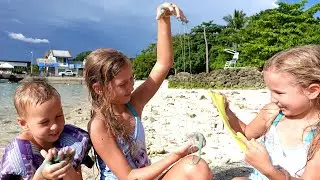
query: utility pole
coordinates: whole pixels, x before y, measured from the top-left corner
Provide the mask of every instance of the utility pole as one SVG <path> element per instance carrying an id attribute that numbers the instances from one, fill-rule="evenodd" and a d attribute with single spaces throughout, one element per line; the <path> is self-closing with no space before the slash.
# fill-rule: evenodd
<path id="1" fill-rule="evenodd" d="M 186 55 L 185 50 L 185 33 L 183 36 L 183 43 L 184 41 L 183 46 L 183 53 L 184 67 L 184 72 L 186 72 L 186 62 L 185 53 Z"/>
<path id="2" fill-rule="evenodd" d="M 32 76 L 33 70 L 33 65 L 32 67 L 33 61 L 33 52 L 31 50 L 31 55 L 32 55 L 30 67 L 31 71 L 29 72 L 31 72 L 31 76 Z"/>
<path id="3" fill-rule="evenodd" d="M 209 73 L 209 66 L 208 63 L 209 65 L 208 60 L 208 46 L 206 37 L 206 33 L 205 26 L 204 27 L 204 37 L 206 49 L 206 73 Z"/>
<path id="4" fill-rule="evenodd" d="M 189 55 L 189 62 L 190 74 L 192 74 L 191 60 L 191 57 L 190 52 L 191 54 L 190 49 L 190 41 L 189 36 L 187 36 L 188 38 L 188 45 L 189 51 L 188 49 Z"/>

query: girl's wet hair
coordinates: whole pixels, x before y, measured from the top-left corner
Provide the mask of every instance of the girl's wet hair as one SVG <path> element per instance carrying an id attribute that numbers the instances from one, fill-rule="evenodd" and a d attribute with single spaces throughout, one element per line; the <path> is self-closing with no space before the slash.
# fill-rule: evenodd
<path id="1" fill-rule="evenodd" d="M 271 69 L 280 72 L 288 73 L 294 77 L 294 81 L 293 84 L 301 86 L 302 88 L 306 88 L 312 84 L 320 84 L 320 45 L 303 45 L 305 46 L 300 46 L 287 50 L 277 53 L 266 62 L 264 67 L 264 71 L 267 71 Z M 320 147 L 320 113 L 319 116 L 319 121 L 315 124 L 310 127 L 316 130 L 316 133 L 314 134 L 312 142 L 309 149 L 308 154 L 307 161 L 311 160 Z M 316 108 L 314 109 L 320 110 L 320 98 L 318 97 L 311 104 Z"/>
<path id="2" fill-rule="evenodd" d="M 97 110 L 103 115 L 106 125 L 107 129 L 116 137 L 120 137 L 121 138 L 132 147 L 132 140 L 131 133 L 129 128 L 130 126 L 129 122 L 123 121 L 121 116 L 115 116 L 112 105 L 111 100 L 114 94 L 112 90 L 108 85 L 112 80 L 120 71 L 124 67 L 130 63 L 129 58 L 122 53 L 114 49 L 108 48 L 102 48 L 96 50 L 92 52 L 86 57 L 86 61 L 84 69 L 84 73 L 85 81 L 89 91 L 91 98 L 93 109 L 91 116 L 91 118 L 94 118 Z M 94 84 L 99 85 L 100 89 L 98 94 L 93 88 Z"/>

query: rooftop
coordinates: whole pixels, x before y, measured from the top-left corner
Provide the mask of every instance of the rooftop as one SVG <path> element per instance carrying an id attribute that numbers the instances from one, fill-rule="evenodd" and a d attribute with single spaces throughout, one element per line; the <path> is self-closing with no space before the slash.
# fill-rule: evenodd
<path id="1" fill-rule="evenodd" d="M 54 57 L 61 57 L 70 58 L 72 57 L 70 52 L 66 50 L 51 50 L 48 52 L 46 52 L 46 56 L 48 56 L 50 52 L 52 53 Z"/>

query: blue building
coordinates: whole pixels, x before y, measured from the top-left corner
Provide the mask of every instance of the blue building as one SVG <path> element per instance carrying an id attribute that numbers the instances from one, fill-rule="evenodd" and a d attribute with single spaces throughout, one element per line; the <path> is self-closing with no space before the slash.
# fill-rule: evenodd
<path id="1" fill-rule="evenodd" d="M 72 61 L 72 56 L 70 52 L 66 50 L 50 50 L 45 53 L 45 54 L 44 58 L 38 58 L 37 61 L 37 65 L 39 66 L 41 75 L 42 74 L 44 70 L 47 74 L 47 75 L 51 75 L 58 76 L 59 72 L 63 72 L 66 70 L 71 70 L 77 73 L 79 73 L 79 69 L 80 70 L 82 71 L 83 67 L 83 63 L 81 62 L 76 62 Z"/>

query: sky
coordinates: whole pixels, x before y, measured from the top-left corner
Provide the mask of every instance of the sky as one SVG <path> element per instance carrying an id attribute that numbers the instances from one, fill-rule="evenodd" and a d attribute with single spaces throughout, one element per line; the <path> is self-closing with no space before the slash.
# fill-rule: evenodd
<path id="1" fill-rule="evenodd" d="M 135 0 L 115 0 L 111 1 L 103 0 L 56 0 L 52 1 L 46 0 L 0 0 L 0 60 L 7 60 L 30 61 L 44 56 L 45 52 L 50 49 L 63 50 L 69 50 L 74 58 L 79 53 L 85 51 L 103 47 L 115 48 L 121 51 L 130 57 L 134 57 L 144 49 L 151 43 L 155 42 L 157 35 L 157 26 L 155 17 L 156 13 L 156 7 L 164 0 Z M 169 1 L 176 3 L 184 12 L 190 22 L 186 26 L 182 26 L 175 18 L 171 19 L 173 34 L 189 32 L 191 28 L 200 24 L 205 21 L 213 20 L 214 23 L 224 25 L 223 16 L 233 13 L 234 9 L 243 10 L 249 16 L 266 9 L 275 8 L 277 0 L 203 0 L 199 1 L 183 0 Z M 299 0 L 282 0 L 290 3 L 295 2 L 299 2 Z M 318 0 L 309 0 L 309 4 L 314 4 Z"/>

